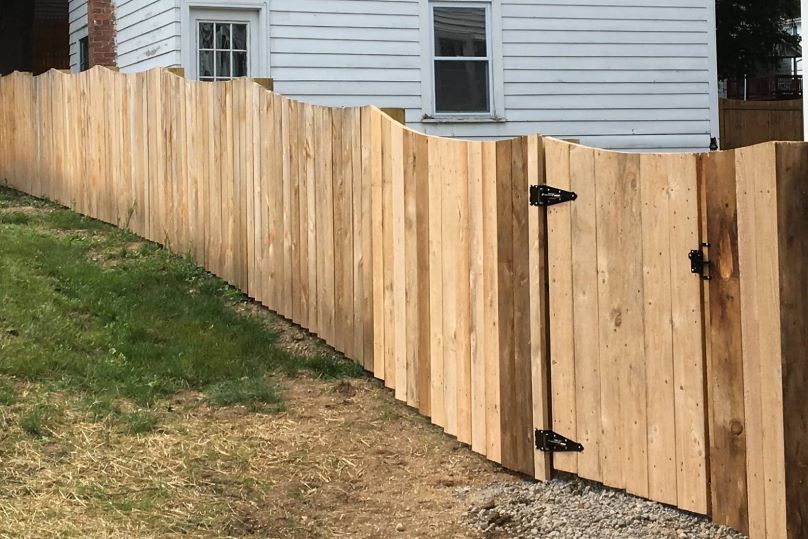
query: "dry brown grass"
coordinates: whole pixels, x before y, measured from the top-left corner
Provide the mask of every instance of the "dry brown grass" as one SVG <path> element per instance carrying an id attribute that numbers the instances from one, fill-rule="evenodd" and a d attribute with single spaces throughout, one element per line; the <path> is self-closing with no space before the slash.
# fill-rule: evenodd
<path id="1" fill-rule="evenodd" d="M 479 486 L 511 477 L 444 435 L 413 412 L 397 402 L 376 382 L 365 380 L 325 382 L 302 377 L 285 382 L 288 411 L 273 415 L 249 413 L 244 408 L 213 408 L 201 394 L 188 391 L 160 404 L 161 427 L 153 433 L 132 436 L 110 419 L 94 422 L 80 396 L 50 391 L 37 385 L 18 384 L 18 403 L 0 410 L 0 536 L 7 537 L 385 537 L 473 537 L 475 533 L 457 522 L 465 506 L 455 495 L 456 487 Z M 20 414 L 32 403 L 45 400 L 58 407 L 61 414 L 44 438 L 33 437 L 19 429 Z M 395 531 L 400 522 L 405 531 Z"/>

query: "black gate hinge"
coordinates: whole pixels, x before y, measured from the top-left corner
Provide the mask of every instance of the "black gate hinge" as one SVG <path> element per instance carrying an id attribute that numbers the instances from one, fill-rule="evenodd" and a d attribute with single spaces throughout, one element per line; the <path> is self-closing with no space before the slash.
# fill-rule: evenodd
<path id="1" fill-rule="evenodd" d="M 691 263 L 691 272 L 700 276 L 705 280 L 711 280 L 711 276 L 706 272 L 711 263 L 710 261 L 706 260 L 706 256 L 702 249 L 690 251 L 688 257 Z M 707 243 L 702 243 L 703 248 L 709 248 L 711 244 Z"/>
<path id="2" fill-rule="evenodd" d="M 536 449 L 545 452 L 583 452 L 585 448 L 581 444 L 567 438 L 551 430 L 537 430 L 535 432 Z"/>
<path id="3" fill-rule="evenodd" d="M 573 192 L 557 188 L 547 185 L 530 185 L 530 206 L 550 206 L 566 202 L 577 200 L 577 194 Z"/>

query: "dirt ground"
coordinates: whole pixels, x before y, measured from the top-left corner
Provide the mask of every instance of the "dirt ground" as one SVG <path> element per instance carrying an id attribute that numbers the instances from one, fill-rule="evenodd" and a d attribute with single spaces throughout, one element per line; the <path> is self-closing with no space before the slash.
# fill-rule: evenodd
<path id="1" fill-rule="evenodd" d="M 252 413 L 243 408 L 210 406 L 202 393 L 185 392 L 159 405 L 160 425 L 157 431 L 137 436 L 112 430 L 84 415 L 80 406 L 61 406 L 64 415 L 49 436 L 38 439 L 14 434 L 15 405 L 0 410 L 0 537 L 269 537 L 276 538 L 481 537 L 480 533 L 460 521 L 468 505 L 458 494 L 499 481 L 521 480 L 475 454 L 397 400 L 377 381 L 368 378 L 325 382 L 306 375 L 290 379 L 279 375 L 279 385 L 284 388 L 285 411 L 272 414 Z M 266 320 L 282 332 L 282 343 L 298 351 L 321 346 L 301 330 L 270 315 Z M 19 394 L 39 394 L 37 386 L 21 384 Z M 54 401 L 76 397 L 49 393 Z M 254 316 L 261 310 L 249 306 Z"/>
<path id="2" fill-rule="evenodd" d="M 395 400 L 374 380 L 356 380 L 327 383 L 303 377 L 285 383 L 287 411 L 273 415 L 249 413 L 245 409 L 210 407 L 200 394 L 187 392 L 164 404 L 162 427 L 156 432 L 135 437 L 122 433 L 111 433 L 101 424 L 70 417 L 51 437 L 41 440 L 3 435 L 0 457 L 0 536 L 19 537 L 83 536 L 88 537 L 246 537 L 477 537 L 474 531 L 458 522 L 467 505 L 454 495 L 459 487 L 482 487 L 493 481 L 513 478 L 455 442 Z M 5 431 L 11 421 L 7 409 L 0 418 Z"/>

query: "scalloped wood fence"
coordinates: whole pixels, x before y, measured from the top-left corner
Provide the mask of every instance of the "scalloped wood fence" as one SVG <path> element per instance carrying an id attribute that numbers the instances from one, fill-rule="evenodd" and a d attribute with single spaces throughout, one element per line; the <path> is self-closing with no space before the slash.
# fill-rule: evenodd
<path id="1" fill-rule="evenodd" d="M 37 77 L 18 73 L 0 79 L 0 178 L 19 190 L 50 199 L 186 254 L 259 302 L 313 332 L 385 382 L 395 395 L 477 452 L 506 467 L 545 480 L 557 469 L 704 515 L 759 538 L 808 538 L 808 409 L 801 398 L 808 382 L 808 210 L 808 145 L 771 144 L 712 154 L 627 154 L 597 150 L 533 135 L 512 140 L 476 142 L 429 137 L 407 129 L 375 108 L 331 109 L 291 101 L 247 79 L 215 84 L 192 82 L 160 69 L 130 76 L 96 68 L 76 76 L 52 71 Z M 528 186 L 544 183 L 578 192 L 577 201 L 540 210 L 528 205 Z M 584 452 L 551 455 L 534 450 L 534 429 L 550 429 L 584 444 Z M 691 274 L 687 252 L 709 242 L 710 282 Z"/>

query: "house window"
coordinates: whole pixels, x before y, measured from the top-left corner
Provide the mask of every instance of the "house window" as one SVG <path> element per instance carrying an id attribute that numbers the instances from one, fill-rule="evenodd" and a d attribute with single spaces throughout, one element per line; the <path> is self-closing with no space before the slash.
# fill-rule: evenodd
<path id="1" fill-rule="evenodd" d="M 226 80 L 249 75 L 248 70 L 249 61 L 248 54 L 248 24 L 223 22 L 199 21 L 198 26 L 198 36 L 197 43 L 199 80 L 206 81 Z"/>
<path id="2" fill-rule="evenodd" d="M 88 38 L 86 36 L 78 40 L 79 58 L 79 71 L 86 71 L 89 67 L 89 43 Z"/>
<path id="3" fill-rule="evenodd" d="M 434 101 L 436 114 L 490 114 L 492 110 L 491 85 L 492 59 L 490 29 L 490 5 L 486 4 L 455 6 L 436 4 L 432 6 L 433 38 Z"/>

